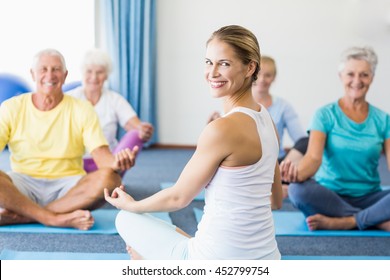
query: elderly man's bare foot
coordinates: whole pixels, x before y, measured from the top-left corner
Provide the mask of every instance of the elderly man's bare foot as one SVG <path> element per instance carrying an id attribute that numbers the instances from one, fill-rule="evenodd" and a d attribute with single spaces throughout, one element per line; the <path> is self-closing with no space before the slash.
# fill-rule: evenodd
<path id="1" fill-rule="evenodd" d="M 20 215 L 6 209 L 1 209 L 0 212 L 0 226 L 2 225 L 17 224 L 32 223 L 35 221 L 31 219 Z"/>
<path id="2" fill-rule="evenodd" d="M 86 230 L 90 229 L 93 225 L 94 223 L 94 219 L 89 210 L 77 210 L 72 212 L 64 214 L 56 214 L 56 218 L 55 218 L 54 222 L 50 223 L 51 226 L 62 227 L 69 227 L 78 229 L 82 230 Z"/>
<path id="3" fill-rule="evenodd" d="M 330 217 L 320 214 L 316 214 L 306 218 L 306 222 L 310 230 L 348 230 L 352 229 L 356 227 L 356 221 L 354 217 L 353 216 L 343 217 Z"/>
<path id="4" fill-rule="evenodd" d="M 143 260 L 143 257 L 136 251 L 128 245 L 127 244 L 126 249 L 127 251 L 130 256 L 131 260 Z"/>

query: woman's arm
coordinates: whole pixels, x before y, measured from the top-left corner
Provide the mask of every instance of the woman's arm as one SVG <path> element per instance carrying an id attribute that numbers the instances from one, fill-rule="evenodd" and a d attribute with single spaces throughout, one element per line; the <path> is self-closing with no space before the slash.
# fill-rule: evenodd
<path id="1" fill-rule="evenodd" d="M 282 207 L 283 195 L 281 178 L 279 164 L 280 163 L 276 162 L 274 176 L 274 184 L 273 182 L 272 187 L 271 192 L 272 190 L 271 199 L 271 206 L 272 210 L 276 210 L 281 208 Z"/>
<path id="2" fill-rule="evenodd" d="M 299 163 L 298 168 L 298 173 L 297 180 L 302 182 L 310 178 L 316 173 L 320 166 L 322 162 L 322 158 L 324 150 L 326 138 L 326 134 L 322 132 L 318 131 L 311 131 L 309 139 L 308 149 L 305 155 Z"/>
<path id="3" fill-rule="evenodd" d="M 298 164 L 294 163 L 289 160 L 286 160 L 281 163 L 281 172 L 283 180 L 289 182 L 301 182 L 307 180 L 315 174 L 319 168 L 322 162 L 322 157 L 324 150 L 326 138 L 326 134 L 320 131 L 312 130 L 310 133 L 308 148 L 306 153 L 303 157 Z"/>
<path id="4" fill-rule="evenodd" d="M 386 139 L 384 145 L 384 150 L 387 161 L 388 170 L 390 171 L 390 138 L 388 139 Z"/>
<path id="5" fill-rule="evenodd" d="M 139 130 L 139 135 L 142 140 L 146 142 L 147 141 L 151 138 L 153 134 L 154 128 L 152 124 L 146 122 L 142 122 L 137 116 L 134 116 L 127 121 L 124 127 L 125 130 L 128 131 L 135 129 Z"/>
<path id="6" fill-rule="evenodd" d="M 229 141 L 229 133 L 231 130 L 226 127 L 224 119 L 223 121 L 213 122 L 206 126 L 199 139 L 196 151 L 185 167 L 175 185 L 170 188 L 162 190 L 151 196 L 142 200 L 136 201 L 129 195 L 119 188 L 115 189 L 111 196 L 105 190 L 105 197 L 108 202 L 120 209 L 138 213 L 150 212 L 175 211 L 187 206 L 194 198 L 211 180 L 220 164 L 231 152 L 232 148 Z"/>
<path id="7" fill-rule="evenodd" d="M 282 184 L 280 168 L 278 160 L 277 160 L 275 165 L 274 174 L 274 179 L 271 190 L 271 209 L 274 210 L 280 209 L 282 207 L 283 195 Z M 273 121 L 273 125 L 276 137 L 277 137 L 278 145 L 280 145 L 280 141 L 276 126 L 274 122 Z"/>
<path id="8" fill-rule="evenodd" d="M 123 128 L 127 131 L 133 130 L 134 129 L 138 129 L 139 125 L 141 124 L 141 120 L 137 117 L 139 116 L 134 116 L 128 120 Z"/>

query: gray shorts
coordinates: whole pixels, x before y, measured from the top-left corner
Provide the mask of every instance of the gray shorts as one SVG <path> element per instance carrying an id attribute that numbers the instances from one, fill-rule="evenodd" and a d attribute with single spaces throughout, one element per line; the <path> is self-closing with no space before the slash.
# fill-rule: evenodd
<path id="1" fill-rule="evenodd" d="M 62 178 L 56 179 L 48 179 L 36 178 L 23 174 L 11 171 L 7 173 L 12 179 L 13 183 L 20 192 L 35 202 L 42 206 L 44 206 L 55 200 L 60 198 L 66 194 L 70 189 L 74 187 L 77 183 L 83 176 L 83 175 L 70 176 Z"/>

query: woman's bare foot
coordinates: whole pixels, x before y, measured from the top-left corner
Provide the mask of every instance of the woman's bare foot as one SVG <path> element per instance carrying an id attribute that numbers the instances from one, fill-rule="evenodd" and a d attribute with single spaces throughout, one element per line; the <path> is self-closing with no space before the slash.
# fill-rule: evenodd
<path id="1" fill-rule="evenodd" d="M 143 257 L 137 252 L 128 245 L 126 246 L 126 250 L 130 256 L 131 260 L 143 260 Z"/>
<path id="2" fill-rule="evenodd" d="M 77 210 L 72 212 L 64 214 L 56 214 L 54 221 L 49 224 L 50 226 L 63 227 L 69 227 L 78 229 L 82 230 L 86 230 L 90 229 L 93 225 L 94 223 L 94 219 L 89 210 Z"/>
<path id="3" fill-rule="evenodd" d="M 192 236 L 182 230 L 181 228 L 177 227 L 176 228 L 176 232 L 177 232 L 185 236 L 186 237 L 191 238 Z"/>
<path id="4" fill-rule="evenodd" d="M 377 228 L 378 228 L 385 231 L 390 231 L 390 221 L 387 221 L 382 223 L 378 225 L 377 224 Z"/>
<path id="5" fill-rule="evenodd" d="M 306 218 L 306 222 L 310 230 L 319 230 L 323 229 L 334 230 L 348 230 L 352 229 L 356 227 L 356 221 L 354 217 L 355 216 L 341 217 L 331 217 L 325 216 L 321 214 L 316 214 Z"/>
<path id="6" fill-rule="evenodd" d="M 31 223 L 35 222 L 34 220 L 20 215 L 6 209 L 1 209 L 0 212 L 0 226 L 4 225 L 15 224 L 20 224 Z"/>

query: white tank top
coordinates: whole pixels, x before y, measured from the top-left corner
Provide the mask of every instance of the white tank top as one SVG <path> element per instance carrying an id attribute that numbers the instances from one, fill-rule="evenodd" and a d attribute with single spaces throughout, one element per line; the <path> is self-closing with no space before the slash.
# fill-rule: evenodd
<path id="1" fill-rule="evenodd" d="M 247 108 L 241 107 L 234 108 L 230 113 L 241 112 L 251 116 L 256 122 L 262 147 L 262 157 L 256 164 L 242 167 L 232 168 L 220 166 L 213 178 L 206 188 L 204 214 L 194 238 L 189 239 L 188 247 L 188 259 L 280 259 L 280 255 L 276 241 L 270 201 L 271 189 L 274 177 L 274 170 L 279 150 L 277 138 L 271 118 L 267 110 L 262 106 L 261 111 L 257 112 Z"/>

